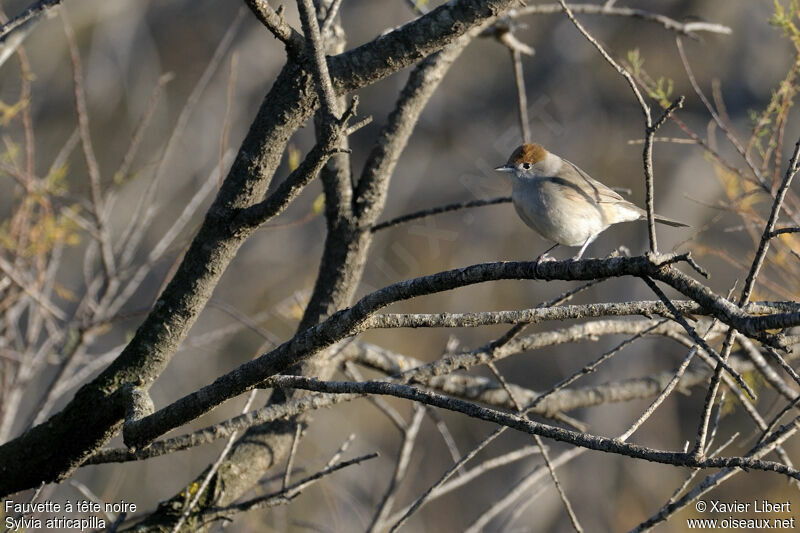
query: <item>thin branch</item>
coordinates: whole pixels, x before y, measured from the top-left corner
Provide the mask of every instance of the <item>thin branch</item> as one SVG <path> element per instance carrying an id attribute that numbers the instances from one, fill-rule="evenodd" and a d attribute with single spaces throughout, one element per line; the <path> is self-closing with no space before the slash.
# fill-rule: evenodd
<path id="1" fill-rule="evenodd" d="M 739 299 L 740 306 L 748 303 L 755 281 L 768 249 L 770 240 L 770 234 L 773 230 L 779 214 L 781 205 L 787 189 L 798 169 L 798 156 L 800 152 L 800 141 L 798 141 L 782 184 L 773 203 L 772 210 L 743 289 Z M 712 405 L 719 386 L 719 379 L 722 368 L 726 366 L 728 354 L 730 353 L 736 332 L 732 326 L 726 335 L 718 361 L 718 365 L 713 377 L 706 396 L 703 416 L 699 427 L 693 452 L 697 457 L 702 457 L 705 450 L 705 439 L 707 434 Z M 686 63 L 682 48 L 679 40 L 678 42 L 682 57 Z M 752 393 L 748 393 L 752 397 Z"/>
<path id="2" fill-rule="evenodd" d="M 202 512 L 201 516 L 204 520 L 209 521 L 225 518 L 235 513 L 245 512 L 253 509 L 271 507 L 288 503 L 310 485 L 326 476 L 344 468 L 378 457 L 379 453 L 371 453 L 327 467 L 322 470 L 295 483 L 283 491 L 256 498 L 222 508 L 211 508 Z"/>
<path id="3" fill-rule="evenodd" d="M 800 166 L 800 140 L 796 144 L 783 180 L 775 196 L 770 214 L 757 250 L 740 296 L 739 303 L 740 307 L 748 302 L 755 284 L 756 279 L 765 259 L 774 229 L 780 214 L 781 209 L 784 199 L 794 177 L 797 173 Z"/>
<path id="4" fill-rule="evenodd" d="M 208 470 L 205 475 L 202 482 L 195 492 L 190 502 L 183 510 L 179 519 L 172 528 L 172 533 L 178 533 L 183 525 L 189 517 L 192 511 L 197 505 L 199 501 L 206 493 L 206 491 L 212 479 L 232 449 L 238 435 L 235 431 L 229 438 L 225 446 L 215 461 Z M 250 394 L 245 404 L 242 409 L 243 413 L 247 412 L 254 401 L 257 391 L 253 390 Z M 190 494 L 192 491 L 187 488 L 185 493 Z"/>
<path id="5" fill-rule="evenodd" d="M 33 281 L 28 279 L 26 273 L 18 271 L 13 265 L 0 256 L 0 271 L 32 299 L 56 319 L 63 320 L 67 318 L 66 314 L 37 290 Z"/>
<path id="6" fill-rule="evenodd" d="M 511 196 L 506 197 L 499 197 L 483 200 L 475 200 L 463 202 L 458 202 L 437 207 L 426 209 L 391 219 L 387 221 L 374 225 L 371 229 L 373 233 L 393 226 L 434 215 L 463 209 L 511 202 Z"/>
<path id="7" fill-rule="evenodd" d="M 702 102 L 718 127 L 723 131 L 728 139 L 745 161 L 749 168 L 764 190 L 769 191 L 769 187 L 760 171 L 752 161 L 747 151 L 725 122 L 721 119 L 716 111 L 701 89 L 694 75 L 685 52 L 680 37 L 676 37 L 676 45 L 683 65 L 690 82 L 695 92 Z"/>
<path id="8" fill-rule="evenodd" d="M 670 306 L 660 301 L 633 301 L 623 302 L 564 305 L 507 311 L 495 311 L 466 313 L 398 314 L 375 314 L 364 324 L 367 329 L 391 328 L 453 328 L 476 327 L 500 324 L 530 324 L 551 321 L 561 321 L 584 318 L 640 315 L 644 316 L 659 315 L 671 317 L 673 312 Z M 682 314 L 706 314 L 705 310 L 692 301 L 679 301 L 673 305 Z"/>
<path id="9" fill-rule="evenodd" d="M 531 410 L 540 404 L 546 398 L 552 394 L 568 386 L 582 377 L 594 372 L 599 366 L 627 346 L 651 332 L 663 324 L 666 320 L 662 320 L 626 339 L 609 350 L 605 352 L 599 357 L 591 363 L 585 366 L 568 377 L 560 381 L 546 391 L 540 394 L 525 407 L 526 411 Z"/>
<path id="10" fill-rule="evenodd" d="M 2 66 L 5 62 L 14 52 L 18 50 L 24 40 L 41 21 L 47 16 L 53 15 L 51 9 L 60 5 L 62 0 L 40 0 L 15 17 L 0 26 L 0 66 Z"/>
<path id="11" fill-rule="evenodd" d="M 399 485 L 405 476 L 425 412 L 423 406 L 415 405 L 412 417 L 406 428 L 402 445 L 396 461 L 394 473 L 386 490 L 378 505 L 367 531 L 371 533 L 382 529 L 386 519 L 391 511 Z"/>
<path id="12" fill-rule="evenodd" d="M 524 74 L 521 57 L 521 53 L 517 48 L 510 50 L 514 69 L 514 76 L 517 90 L 519 118 L 522 137 L 525 144 L 531 142 L 530 126 L 529 124 L 527 100 L 525 89 Z"/>
<path id="13" fill-rule="evenodd" d="M 423 110 L 453 63 L 472 40 L 490 22 L 484 21 L 471 29 L 442 49 L 419 63 L 412 71 L 398 98 L 394 109 L 388 118 L 388 122 L 381 130 L 364 164 L 354 195 L 355 207 L 354 212 L 361 225 L 366 227 L 373 226 L 382 212 L 386 201 L 389 181 Z M 379 228 L 388 227 L 392 224 L 383 223 Z"/>
<path id="14" fill-rule="evenodd" d="M 747 357 L 756 367 L 765 379 L 774 389 L 788 400 L 792 400 L 798 395 L 778 374 L 763 356 L 759 348 L 748 338 L 738 333 L 735 340 L 742 346 L 743 350 Z M 791 366 L 776 352 L 770 355 L 778 355 L 777 361 L 797 384 L 800 385 L 800 378 Z"/>
<path id="15" fill-rule="evenodd" d="M 723 354 L 719 354 L 710 347 L 703 338 L 698 335 L 694 328 L 692 328 L 670 300 L 660 288 L 656 285 L 654 281 L 647 277 L 642 277 L 645 282 L 670 310 L 673 319 L 679 323 L 696 342 L 702 346 L 707 353 L 716 359 L 719 366 L 730 374 L 734 378 L 741 388 L 747 392 L 751 399 L 755 399 L 755 394 L 750 386 L 744 380 L 741 375 L 730 367 L 727 363 L 727 354 L 723 348 Z"/>
<path id="16" fill-rule="evenodd" d="M 800 233 L 800 227 L 788 227 L 784 228 L 774 229 L 770 234 L 770 238 L 774 238 L 780 235 L 794 233 Z"/>
<path id="17" fill-rule="evenodd" d="M 566 4 L 564 0 L 559 0 L 560 5 L 564 12 L 570 20 L 585 38 L 598 50 L 603 57 L 627 82 L 634 94 L 644 114 L 647 127 L 651 126 L 652 122 L 649 105 L 647 105 L 641 92 L 633 77 L 629 72 L 613 59 L 605 49 L 584 27 L 575 17 L 572 9 Z"/>
<path id="18" fill-rule="evenodd" d="M 643 158 L 645 173 L 646 197 L 645 199 L 650 247 L 651 253 L 657 253 L 657 245 L 655 225 L 654 200 L 653 150 L 653 139 L 657 131 L 672 114 L 678 109 L 682 107 L 685 99 L 681 96 L 673 102 L 653 124 L 647 124 L 645 130 L 645 140 L 643 150 Z"/>
<path id="19" fill-rule="evenodd" d="M 292 445 L 287 459 L 287 463 L 282 482 L 282 490 L 285 491 L 290 484 L 291 473 L 299 442 L 302 430 L 302 424 L 298 423 L 297 422 L 294 436 L 292 441 Z"/>
<path id="20" fill-rule="evenodd" d="M 731 477 L 743 471 L 737 468 L 724 468 L 723 470 L 706 478 L 680 499 L 670 502 L 651 517 L 632 529 L 629 533 L 637 533 L 650 530 L 659 523 L 667 519 L 675 513 L 682 509 L 701 496 Z M 748 457 L 757 459 L 766 455 L 795 433 L 800 428 L 800 424 L 796 418 L 793 422 L 781 428 L 775 438 L 769 442 L 763 442 L 758 445 L 749 453 Z"/>
<path id="21" fill-rule="evenodd" d="M 333 27 L 334 21 L 338 13 L 341 6 L 343 0 L 333 0 L 331 4 L 328 8 L 325 18 L 320 28 L 320 32 L 323 36 L 327 34 L 331 29 Z"/>
<path id="22" fill-rule="evenodd" d="M 620 440 L 625 441 L 638 430 L 638 429 L 655 411 L 679 384 L 688 366 L 698 350 L 698 346 L 696 344 L 687 354 L 681 364 L 675 372 L 672 378 L 648 407 L 636 421 L 620 436 Z"/>
<path id="23" fill-rule="evenodd" d="M 245 2 L 259 21 L 279 40 L 284 44 L 289 56 L 296 60 L 299 59 L 304 47 L 304 40 L 303 36 L 288 24 L 283 17 L 283 10 L 281 9 L 277 12 L 268 4 L 267 0 L 245 0 Z"/>
<path id="24" fill-rule="evenodd" d="M 399 412 L 381 397 L 373 396 L 368 396 L 367 399 L 371 403 L 387 417 L 400 432 L 402 434 L 406 434 L 407 430 L 407 424 Z M 346 361 L 344 371 L 346 376 L 355 381 L 364 381 L 363 377 L 356 367 L 350 361 Z"/>
<path id="25" fill-rule="evenodd" d="M 97 229 L 98 241 L 101 251 L 101 258 L 106 279 L 111 280 L 116 274 L 114 254 L 111 246 L 109 230 L 105 222 L 104 211 L 105 203 L 103 198 L 100 171 L 94 151 L 89 128 L 89 118 L 86 103 L 82 65 L 73 28 L 65 12 L 61 11 L 61 17 L 69 48 L 73 71 L 74 93 L 77 114 L 78 128 L 87 168 L 93 218 Z"/>
<path id="26" fill-rule="evenodd" d="M 706 32 L 722 34 L 732 34 L 731 28 L 721 24 L 698 21 L 683 23 L 663 15 L 635 8 L 602 6 L 595 4 L 569 4 L 569 9 L 574 13 L 592 15 L 627 17 L 634 18 L 658 24 L 669 30 L 695 38 L 694 32 Z M 511 15 L 516 17 L 537 14 L 556 14 L 562 11 L 562 5 L 553 3 L 554 4 L 540 4 L 519 8 Z"/>
<path id="27" fill-rule="evenodd" d="M 165 73 L 160 76 L 155 86 L 152 90 L 144 111 L 135 129 L 127 150 L 121 161 L 119 168 L 114 174 L 114 181 L 117 183 L 121 182 L 127 178 L 135 156 L 158 103 L 163 90 L 168 83 L 174 79 L 174 73 Z"/>
<path id="28" fill-rule="evenodd" d="M 146 448 L 133 450 L 126 448 L 99 450 L 83 464 L 102 464 L 112 462 L 125 462 L 153 458 L 213 442 L 218 439 L 224 438 L 243 430 L 272 421 L 293 417 L 306 412 L 327 407 L 357 398 L 358 396 L 311 394 L 277 405 L 269 405 L 262 408 L 195 431 L 191 433 L 154 442 Z"/>
<path id="29" fill-rule="evenodd" d="M 135 252 L 156 212 L 154 205 L 161 181 L 164 177 L 166 167 L 174 152 L 193 112 L 221 63 L 226 57 L 234 39 L 238 34 L 247 13 L 246 9 L 240 8 L 215 49 L 213 54 L 182 107 L 168 139 L 157 161 L 153 177 L 139 198 L 129 223 L 117 240 L 116 247 L 120 258 L 119 262 L 122 268 L 126 267 L 132 262 Z"/>
<path id="30" fill-rule="evenodd" d="M 469 452 L 462 457 L 443 474 L 438 481 L 430 487 L 408 507 L 404 514 L 394 523 L 389 532 L 394 533 L 400 529 L 414 513 L 432 498 L 437 490 L 444 485 L 447 480 L 451 478 L 453 474 L 461 468 L 497 437 L 504 432 L 505 427 L 499 427 L 486 437 Z"/>
<path id="31" fill-rule="evenodd" d="M 534 435 L 535 440 L 539 448 L 548 471 L 556 489 L 568 515 L 574 530 L 578 533 L 582 533 L 583 529 L 579 522 L 570 502 L 556 474 L 555 468 L 551 461 L 549 456 L 540 436 Z"/>
<path id="32" fill-rule="evenodd" d="M 734 467 L 776 472 L 795 479 L 800 479 L 800 471 L 780 463 L 740 456 L 706 458 L 699 460 L 688 453 L 663 451 L 623 442 L 618 440 L 565 429 L 533 421 L 522 417 L 491 409 L 480 407 L 471 403 L 415 388 L 410 386 L 374 381 L 360 383 L 324 381 L 298 376 L 281 376 L 273 376 L 264 383 L 268 386 L 279 388 L 294 388 L 339 394 L 374 394 L 389 395 L 422 403 L 465 414 L 471 417 L 503 425 L 520 431 L 595 450 L 648 460 L 652 462 L 697 468 L 711 468 Z"/>
<path id="33" fill-rule="evenodd" d="M 343 454 L 350 446 L 357 436 L 354 434 L 350 434 L 329 460 L 326 464 L 326 467 L 330 467 L 340 461 Z"/>
<path id="34" fill-rule="evenodd" d="M 314 7 L 311 0 L 297 0 L 302 27 L 306 41 L 306 53 L 312 61 L 312 71 L 317 90 L 324 112 L 335 118 L 339 118 L 338 103 L 332 83 L 324 53 L 324 49 Z M 327 122 L 331 118 L 327 118 L 322 121 Z"/>
<path id="35" fill-rule="evenodd" d="M 358 102 L 358 98 L 354 97 L 350 105 L 341 118 L 334 120 L 335 128 L 331 135 L 324 135 L 322 140 L 312 148 L 303 161 L 276 189 L 271 195 L 262 201 L 241 211 L 232 223 L 232 227 L 243 229 L 257 227 L 273 218 L 285 210 L 288 206 L 318 174 L 329 158 L 337 152 L 336 146 L 344 134 L 347 127 L 347 122 L 355 115 Z"/>
<path id="36" fill-rule="evenodd" d="M 460 455 L 455 439 L 452 433 L 445 422 L 436 410 L 426 405 L 426 413 L 431 419 L 442 437 L 454 463 L 458 462 Z M 459 470 L 459 474 L 463 475 L 463 471 Z M 387 520 L 392 522 L 393 520 Z"/>
<path id="37" fill-rule="evenodd" d="M 427 490 L 410 505 L 391 516 L 387 521 L 394 523 L 389 533 L 394 533 L 400 529 L 411 515 L 422 506 L 463 486 L 484 473 L 538 453 L 540 449 L 536 446 L 526 446 L 497 457 L 491 458 L 470 469 L 463 474 L 451 480 L 453 473 L 462 469 L 464 464 L 474 457 L 505 428 L 500 427 L 464 456 L 431 487 Z"/>

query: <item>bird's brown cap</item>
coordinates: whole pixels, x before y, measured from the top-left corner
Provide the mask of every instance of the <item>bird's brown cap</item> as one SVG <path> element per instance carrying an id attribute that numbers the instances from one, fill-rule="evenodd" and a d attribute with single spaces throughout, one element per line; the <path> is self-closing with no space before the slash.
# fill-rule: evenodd
<path id="1" fill-rule="evenodd" d="M 541 145 L 527 143 L 521 145 L 514 150 L 510 156 L 506 166 L 515 167 L 521 163 L 526 163 L 535 164 L 543 160 L 546 156 L 547 152 Z"/>

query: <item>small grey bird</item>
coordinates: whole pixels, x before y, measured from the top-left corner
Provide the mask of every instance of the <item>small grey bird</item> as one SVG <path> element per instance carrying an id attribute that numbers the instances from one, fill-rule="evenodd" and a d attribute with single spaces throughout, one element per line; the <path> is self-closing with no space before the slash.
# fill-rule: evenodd
<path id="1" fill-rule="evenodd" d="M 494 169 L 509 174 L 513 185 L 512 200 L 517 213 L 526 224 L 547 239 L 557 243 L 541 256 L 540 260 L 559 244 L 581 247 L 574 259 L 578 260 L 597 236 L 612 224 L 646 219 L 646 212 L 621 196 L 610 188 L 594 179 L 576 165 L 548 151 L 538 144 L 523 144 L 514 150 L 505 165 Z M 656 214 L 655 221 L 669 226 L 684 227 L 689 225 Z"/>

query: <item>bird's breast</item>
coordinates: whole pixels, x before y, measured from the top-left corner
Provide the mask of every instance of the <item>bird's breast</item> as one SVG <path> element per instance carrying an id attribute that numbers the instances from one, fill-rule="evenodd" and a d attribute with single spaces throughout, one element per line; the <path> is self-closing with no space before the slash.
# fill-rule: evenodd
<path id="1" fill-rule="evenodd" d="M 549 240 L 568 246 L 580 246 L 588 239 L 605 229 L 608 225 L 597 206 L 582 196 L 566 190 L 566 186 L 553 179 L 545 178 L 531 178 L 523 180 L 514 180 L 512 198 L 516 210 L 521 219 L 530 227 Z"/>

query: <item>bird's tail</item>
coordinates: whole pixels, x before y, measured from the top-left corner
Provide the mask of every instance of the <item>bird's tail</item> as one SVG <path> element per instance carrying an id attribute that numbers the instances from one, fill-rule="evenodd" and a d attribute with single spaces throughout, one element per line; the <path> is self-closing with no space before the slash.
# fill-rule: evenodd
<path id="1" fill-rule="evenodd" d="M 655 215 L 655 222 L 670 226 L 677 227 L 690 227 L 689 225 L 660 215 Z M 646 214 L 645 216 L 644 218 L 646 218 Z"/>

